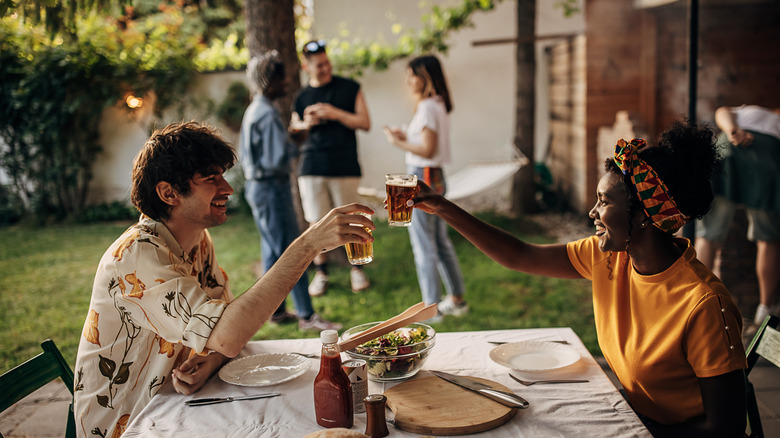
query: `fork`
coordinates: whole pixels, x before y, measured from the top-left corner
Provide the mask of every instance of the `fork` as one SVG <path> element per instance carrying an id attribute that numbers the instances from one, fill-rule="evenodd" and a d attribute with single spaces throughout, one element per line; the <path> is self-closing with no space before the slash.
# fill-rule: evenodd
<path id="1" fill-rule="evenodd" d="M 319 353 L 307 353 L 293 352 L 293 354 L 295 354 L 308 358 L 317 358 L 319 357 Z"/>
<path id="2" fill-rule="evenodd" d="M 573 379 L 564 379 L 544 380 L 530 381 L 522 380 L 518 378 L 510 373 L 509 375 L 511 378 L 525 386 L 528 386 L 539 383 L 580 383 L 589 382 L 589 380 Z"/>
<path id="3" fill-rule="evenodd" d="M 319 353 L 305 353 L 293 352 L 293 354 L 295 354 L 308 358 L 317 358 L 319 357 Z"/>

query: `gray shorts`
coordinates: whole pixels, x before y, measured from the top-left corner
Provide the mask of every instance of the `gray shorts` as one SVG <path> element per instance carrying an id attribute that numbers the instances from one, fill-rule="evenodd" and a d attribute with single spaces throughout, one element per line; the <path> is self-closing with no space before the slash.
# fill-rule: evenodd
<path id="1" fill-rule="evenodd" d="M 328 213 L 333 208 L 352 203 L 359 202 L 361 197 L 358 194 L 358 188 L 361 177 L 336 177 L 314 176 L 307 175 L 298 177 L 298 183 L 305 220 L 310 224 L 318 221 Z"/>
<path id="2" fill-rule="evenodd" d="M 702 219 L 696 222 L 696 237 L 702 238 L 723 244 L 726 239 L 733 216 L 737 206 L 726 198 L 716 196 L 712 203 L 710 210 Z M 762 210 L 746 209 L 748 221 L 747 239 L 751 241 L 775 241 L 780 240 L 780 215 Z"/>

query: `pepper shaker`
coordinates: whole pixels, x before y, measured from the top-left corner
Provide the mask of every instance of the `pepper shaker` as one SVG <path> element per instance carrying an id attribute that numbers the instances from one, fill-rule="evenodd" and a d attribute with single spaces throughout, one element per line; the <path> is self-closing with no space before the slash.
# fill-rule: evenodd
<path id="1" fill-rule="evenodd" d="M 366 407 L 367 418 L 366 419 L 366 429 L 365 434 L 372 438 L 380 438 L 390 435 L 386 424 L 385 415 L 386 402 L 387 400 L 386 396 L 379 394 L 373 394 L 368 396 L 363 400 Z"/>

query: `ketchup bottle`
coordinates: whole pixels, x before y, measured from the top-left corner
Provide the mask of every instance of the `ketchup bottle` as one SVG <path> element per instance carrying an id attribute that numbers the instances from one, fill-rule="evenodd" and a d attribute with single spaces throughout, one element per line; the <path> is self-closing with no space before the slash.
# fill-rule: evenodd
<path id="1" fill-rule="evenodd" d="M 316 420 L 319 425 L 328 428 L 341 427 L 350 429 L 353 425 L 353 405 L 351 383 L 348 377 L 342 368 L 341 356 L 337 345 L 338 333 L 334 330 L 323 330 L 321 334 L 322 348 L 320 370 L 314 381 L 314 399 Z"/>

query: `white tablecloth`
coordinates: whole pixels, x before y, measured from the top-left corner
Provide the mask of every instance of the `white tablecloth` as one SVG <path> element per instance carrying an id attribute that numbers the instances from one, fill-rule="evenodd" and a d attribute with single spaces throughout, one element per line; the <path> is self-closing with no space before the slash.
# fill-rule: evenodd
<path id="1" fill-rule="evenodd" d="M 422 370 L 442 370 L 455 374 L 477 376 L 501 383 L 527 400 L 531 407 L 520 411 L 504 425 L 479 435 L 495 437 L 650 437 L 649 433 L 571 328 L 548 328 L 489 331 L 438 333 L 436 344 Z M 129 426 L 123 437 L 184 437 L 188 438 L 209 437 L 299 437 L 322 428 L 316 423 L 312 396 L 313 382 L 319 370 L 319 359 L 314 358 L 308 371 L 296 379 L 276 385 L 261 388 L 237 386 L 225 383 L 216 375 L 197 393 L 191 396 L 176 394 L 169 386 L 160 391 Z M 521 385 L 508 376 L 508 369 L 493 362 L 488 353 L 496 346 L 486 341 L 518 341 L 522 340 L 565 340 L 583 356 L 579 362 L 562 370 L 533 373 L 512 372 L 519 377 L 585 378 L 589 383 Z M 318 352 L 321 344 L 318 338 L 298 340 L 257 341 L 249 343 L 239 357 L 262 353 L 299 352 L 305 353 Z M 282 392 L 281 397 L 218 404 L 209 406 L 189 407 L 183 403 L 192 398 L 241 396 L 264 392 Z M 381 393 L 395 384 L 369 383 L 369 394 Z M 366 413 L 355 415 L 353 430 L 365 431 Z M 420 436 L 389 427 L 391 437 Z M 387 410 L 389 419 L 393 413 Z"/>

